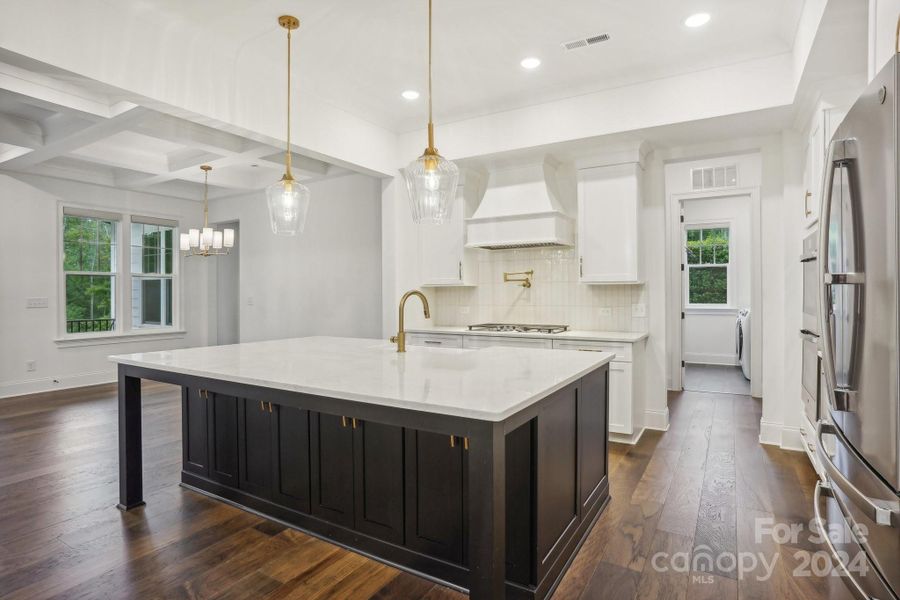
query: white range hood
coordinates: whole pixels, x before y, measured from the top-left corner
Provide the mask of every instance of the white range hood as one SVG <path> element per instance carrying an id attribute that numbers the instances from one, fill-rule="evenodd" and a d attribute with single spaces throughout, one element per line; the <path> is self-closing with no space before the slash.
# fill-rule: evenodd
<path id="1" fill-rule="evenodd" d="M 543 162 L 522 166 L 504 168 L 491 171 L 488 185 L 482 201 L 473 215 L 467 219 L 467 247 L 498 249 L 555 246 L 574 246 L 574 220 L 571 215 L 575 205 L 575 171 L 562 166 L 549 156 Z"/>

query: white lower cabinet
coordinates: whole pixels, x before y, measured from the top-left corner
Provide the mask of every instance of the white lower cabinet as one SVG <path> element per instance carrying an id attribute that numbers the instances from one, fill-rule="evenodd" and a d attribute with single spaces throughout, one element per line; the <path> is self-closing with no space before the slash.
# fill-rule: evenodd
<path id="1" fill-rule="evenodd" d="M 463 338 L 463 348 L 483 348 L 500 346 L 504 347 L 527 348 L 537 348 L 552 349 L 552 341 L 548 339 L 532 338 L 520 338 L 512 337 L 490 336 L 465 335 Z"/>
<path id="2" fill-rule="evenodd" d="M 591 340 L 555 340 L 543 338 L 447 333 L 417 333 L 407 333 L 407 345 L 475 349 L 496 346 L 527 348 L 536 348 L 614 353 L 615 357 L 610 363 L 609 398 L 609 436 L 612 441 L 633 444 L 638 441 L 644 430 L 644 399 L 642 383 L 643 355 L 645 341 L 631 342 Z"/>
<path id="3" fill-rule="evenodd" d="M 609 395 L 610 400 L 609 407 L 609 432 L 631 436 L 633 432 L 632 419 L 632 364 L 613 360 L 610 364 Z"/>

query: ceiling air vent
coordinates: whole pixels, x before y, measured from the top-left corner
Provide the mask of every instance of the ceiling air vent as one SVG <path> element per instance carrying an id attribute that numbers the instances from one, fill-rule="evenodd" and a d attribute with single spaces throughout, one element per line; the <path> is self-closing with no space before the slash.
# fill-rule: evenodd
<path id="1" fill-rule="evenodd" d="M 691 169 L 692 190 L 702 190 L 714 188 L 735 187 L 738 185 L 737 165 L 727 165 L 726 166 L 695 168 Z"/>
<path id="2" fill-rule="evenodd" d="M 604 33 L 585 38 L 577 39 L 562 43 L 561 45 L 568 51 L 586 47 L 610 40 L 610 34 Z"/>

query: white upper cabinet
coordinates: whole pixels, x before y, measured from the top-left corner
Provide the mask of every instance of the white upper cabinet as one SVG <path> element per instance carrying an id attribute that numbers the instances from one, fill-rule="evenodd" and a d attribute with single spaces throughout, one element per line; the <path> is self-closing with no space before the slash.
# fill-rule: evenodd
<path id="1" fill-rule="evenodd" d="M 459 286 L 476 285 L 476 249 L 465 249 L 466 237 L 466 219 L 472 216 L 482 193 L 483 178 L 473 172 L 462 172 L 450 220 L 440 225 L 422 224 L 418 226 L 421 286 Z"/>
<path id="2" fill-rule="evenodd" d="M 619 284 L 640 283 L 642 279 L 639 247 L 640 233 L 641 192 L 643 169 L 637 162 L 578 169 L 578 246 L 580 282 L 591 284 Z"/>
<path id="3" fill-rule="evenodd" d="M 803 200 L 803 223 L 806 228 L 811 227 L 818 222 L 819 216 L 825 163 L 830 142 L 835 132 L 847 113 L 847 109 L 834 107 L 824 109 L 820 105 L 815 112 L 810 127 L 806 147 L 804 171 L 804 178 L 805 194 Z"/>

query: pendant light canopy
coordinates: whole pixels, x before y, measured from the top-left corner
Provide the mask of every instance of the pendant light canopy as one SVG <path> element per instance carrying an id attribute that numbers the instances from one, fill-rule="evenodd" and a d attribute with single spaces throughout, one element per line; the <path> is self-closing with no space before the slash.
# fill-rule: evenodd
<path id="1" fill-rule="evenodd" d="M 213 167 L 209 165 L 201 165 L 200 169 L 204 172 L 204 187 L 203 204 L 204 220 L 202 228 L 191 228 L 187 233 L 180 233 L 180 250 L 185 252 L 184 256 L 198 256 L 209 257 L 229 254 L 230 250 L 234 245 L 235 237 L 234 229 L 229 228 L 219 231 L 209 226 L 208 221 L 208 173 Z"/>
<path id="2" fill-rule="evenodd" d="M 279 25 L 287 30 L 287 132 L 286 139 L 285 172 L 281 180 L 267 187 L 266 191 L 270 222 L 273 233 L 280 235 L 292 236 L 304 229 L 310 198 L 310 191 L 307 187 L 294 179 L 291 172 L 290 122 L 291 100 L 291 32 L 299 27 L 299 18 L 283 14 L 278 20 Z"/>
<path id="3" fill-rule="evenodd" d="M 411 162 L 403 172 L 409 196 L 412 216 L 415 223 L 441 224 L 449 219 L 458 184 L 459 172 L 456 165 L 440 155 L 434 146 L 434 131 L 432 105 L 432 0 L 428 0 L 428 146 L 420 157 Z"/>

